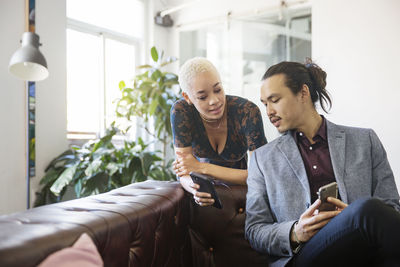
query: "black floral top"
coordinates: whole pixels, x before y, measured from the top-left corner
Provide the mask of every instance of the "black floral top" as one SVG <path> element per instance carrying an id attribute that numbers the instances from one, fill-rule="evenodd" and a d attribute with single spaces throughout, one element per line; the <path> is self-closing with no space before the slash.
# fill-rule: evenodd
<path id="1" fill-rule="evenodd" d="M 248 100 L 241 97 L 226 95 L 227 113 L 227 127 L 228 127 L 226 144 L 220 155 L 214 150 L 209 142 L 206 131 L 199 114 L 195 107 L 189 104 L 183 99 L 178 100 L 171 108 L 171 120 L 173 135 L 173 139 L 175 147 L 192 147 L 194 156 L 201 162 L 207 162 L 221 166 L 239 169 L 247 169 L 247 150 L 251 151 L 267 143 L 264 133 L 263 124 L 261 114 L 259 109 L 255 104 Z"/>

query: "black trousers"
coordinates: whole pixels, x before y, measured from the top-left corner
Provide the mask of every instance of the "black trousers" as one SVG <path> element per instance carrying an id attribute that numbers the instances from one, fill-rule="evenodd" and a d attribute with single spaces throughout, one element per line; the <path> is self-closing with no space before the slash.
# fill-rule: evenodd
<path id="1" fill-rule="evenodd" d="M 400 214 L 392 207 L 377 199 L 371 198 L 364 198 L 354 202 L 342 211 L 339 215 L 334 218 L 304 245 L 297 255 L 291 260 L 292 266 L 300 267 L 325 266 L 390 266 L 400 266 Z"/>

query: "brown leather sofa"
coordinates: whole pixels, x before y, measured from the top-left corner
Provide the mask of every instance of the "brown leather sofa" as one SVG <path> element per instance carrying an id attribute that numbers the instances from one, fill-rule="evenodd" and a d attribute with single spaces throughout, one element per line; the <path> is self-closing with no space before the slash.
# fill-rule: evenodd
<path id="1" fill-rule="evenodd" d="M 267 266 L 267 257 L 252 250 L 244 237 L 245 203 L 246 186 L 216 187 L 224 206 L 222 210 L 211 207 L 199 207 L 177 182 L 146 181 L 134 184 L 102 194 L 85 198 L 44 206 L 13 214 L 0 216 L 0 266 L 36 266 L 51 253 L 72 245 L 83 232 L 88 233 L 96 244 L 105 266 L 132 266 L 136 267 L 181 266 Z"/>

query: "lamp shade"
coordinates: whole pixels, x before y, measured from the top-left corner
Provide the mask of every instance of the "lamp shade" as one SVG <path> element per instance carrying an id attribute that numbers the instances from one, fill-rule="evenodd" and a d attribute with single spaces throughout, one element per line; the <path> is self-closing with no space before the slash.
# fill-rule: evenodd
<path id="1" fill-rule="evenodd" d="M 39 81 L 44 79 L 48 77 L 49 73 L 47 67 L 47 63 L 43 55 L 39 50 L 39 36 L 32 32 L 25 32 L 22 36 L 22 46 L 15 52 L 11 58 L 9 65 L 9 71 L 14 75 L 23 80 L 30 81 Z"/>

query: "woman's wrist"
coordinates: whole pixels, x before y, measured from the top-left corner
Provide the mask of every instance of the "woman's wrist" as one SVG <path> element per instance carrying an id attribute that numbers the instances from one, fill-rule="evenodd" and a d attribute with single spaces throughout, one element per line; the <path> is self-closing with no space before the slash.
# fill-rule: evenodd
<path id="1" fill-rule="evenodd" d="M 209 175 L 208 171 L 208 167 L 209 163 L 200 162 L 199 164 L 200 168 L 199 166 L 199 172 L 204 175 Z"/>

